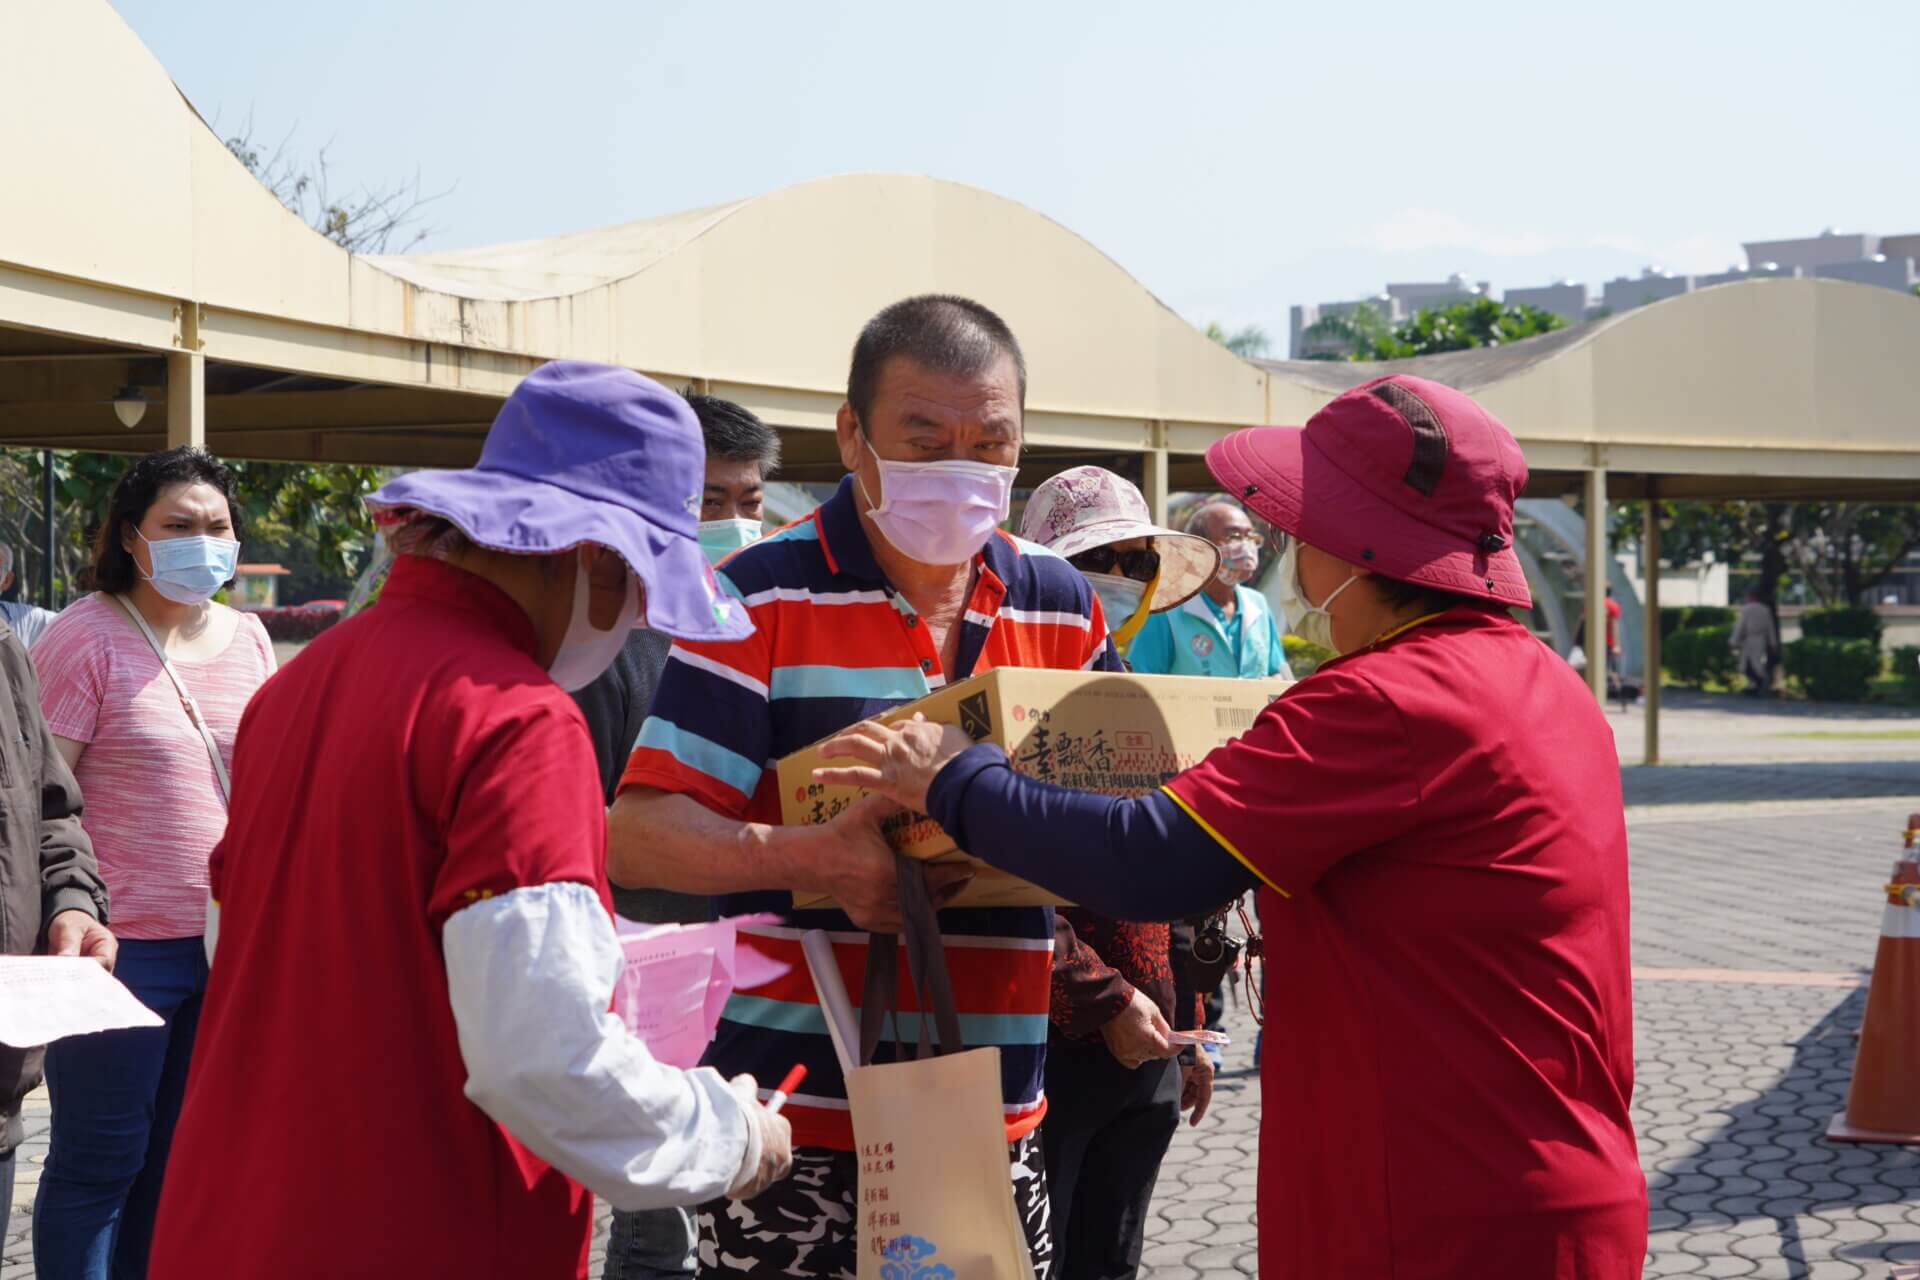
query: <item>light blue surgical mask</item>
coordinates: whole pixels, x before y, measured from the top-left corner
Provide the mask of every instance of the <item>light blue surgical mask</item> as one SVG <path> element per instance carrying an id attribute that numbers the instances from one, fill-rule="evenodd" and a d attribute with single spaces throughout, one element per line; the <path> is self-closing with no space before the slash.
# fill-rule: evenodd
<path id="1" fill-rule="evenodd" d="M 700 522 L 698 540 L 710 563 L 717 565 L 723 559 L 737 550 L 760 540 L 763 535 L 763 522 L 755 519 L 735 518 Z"/>
<path id="2" fill-rule="evenodd" d="M 193 605 L 205 602 L 234 577 L 240 545 L 238 541 L 202 535 L 164 539 L 156 542 L 135 531 L 149 547 L 152 571 L 146 578 L 160 595 L 175 603 Z"/>
<path id="3" fill-rule="evenodd" d="M 1115 630 L 1127 623 L 1139 609 L 1146 592 L 1146 584 L 1125 576 L 1083 571 L 1083 576 L 1100 599 L 1105 619 L 1110 630 Z"/>

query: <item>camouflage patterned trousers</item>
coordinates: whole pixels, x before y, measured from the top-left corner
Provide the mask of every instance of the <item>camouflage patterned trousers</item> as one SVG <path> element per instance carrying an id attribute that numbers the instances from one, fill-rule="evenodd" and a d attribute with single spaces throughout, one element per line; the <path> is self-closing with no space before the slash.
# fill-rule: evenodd
<path id="1" fill-rule="evenodd" d="M 852 1153 L 816 1148 L 796 1149 L 792 1175 L 750 1202 L 712 1201 L 697 1208 L 698 1273 L 703 1276 L 750 1274 L 812 1280 L 855 1280 L 857 1272 L 857 1157 Z M 1038 1280 L 1049 1280 L 1052 1258 L 1050 1208 L 1040 1139 L 1037 1131 L 1010 1145 L 1009 1156 L 1015 1203 L 1026 1235 Z"/>

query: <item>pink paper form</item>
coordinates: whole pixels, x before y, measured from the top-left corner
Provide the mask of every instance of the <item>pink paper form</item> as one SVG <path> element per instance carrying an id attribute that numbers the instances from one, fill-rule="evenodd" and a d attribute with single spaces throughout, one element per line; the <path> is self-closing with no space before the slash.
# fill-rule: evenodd
<path id="1" fill-rule="evenodd" d="M 615 988 L 614 1010 L 660 1062 L 680 1068 L 695 1067 L 711 1040 L 724 1006 L 736 985 L 756 986 L 780 976 L 786 968 L 739 943 L 737 926 L 753 917 L 686 925 L 641 925 L 620 921 L 617 926 L 626 964 Z"/>

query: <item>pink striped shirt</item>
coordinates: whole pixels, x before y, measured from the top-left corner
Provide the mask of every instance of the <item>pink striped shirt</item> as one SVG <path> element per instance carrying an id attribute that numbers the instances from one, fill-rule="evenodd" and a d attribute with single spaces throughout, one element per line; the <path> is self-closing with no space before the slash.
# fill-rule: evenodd
<path id="1" fill-rule="evenodd" d="M 205 928 L 209 854 L 226 827 L 226 810 L 209 754 L 154 652 L 117 604 L 92 594 L 64 610 L 31 652 L 41 683 L 43 711 L 54 735 L 88 744 L 75 770 L 84 798 L 83 820 L 108 888 L 111 925 L 117 935 L 135 940 L 199 936 Z M 174 666 L 203 711 L 231 772 L 235 737 L 245 705 L 276 668 L 271 643 L 259 619 L 242 614 L 229 645 L 215 657 L 199 662 L 174 659 Z"/>

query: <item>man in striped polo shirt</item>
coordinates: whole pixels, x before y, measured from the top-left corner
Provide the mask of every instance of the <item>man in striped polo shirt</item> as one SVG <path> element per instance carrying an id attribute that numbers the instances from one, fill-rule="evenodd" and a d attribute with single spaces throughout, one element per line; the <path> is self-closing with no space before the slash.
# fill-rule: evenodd
<path id="1" fill-rule="evenodd" d="M 861 990 L 869 931 L 892 932 L 900 925 L 893 856 L 878 828 L 890 807 L 870 799 L 819 826 L 782 827 L 774 761 L 847 725 L 994 666 L 1121 669 L 1090 588 L 1066 562 L 995 528 L 1005 517 L 1022 436 L 1026 368 L 1014 336 L 994 313 L 966 299 L 926 295 L 891 305 L 866 325 L 853 350 L 847 400 L 837 415 L 838 448 L 850 474 L 815 513 L 723 562 L 721 582 L 749 606 L 756 634 L 738 645 L 675 644 L 611 816 L 609 872 L 613 881 L 716 896 L 721 913 L 778 912 L 779 924 L 749 927 L 757 947 L 792 967 L 784 978 L 733 995 L 705 1061 L 728 1075 L 749 1071 L 768 1084 L 804 1062 L 808 1080 L 786 1109 L 796 1145 L 794 1176 L 751 1202 L 707 1204 L 699 1212 L 701 1271 L 853 1278 L 863 1229 L 845 1090 L 797 941 L 807 928 L 830 931 L 850 991 Z M 1000 1048 L 1012 1181 L 1038 1274 L 1046 1277 L 1052 1252 L 1039 1138 L 1054 922 L 1049 908 L 943 910 L 940 920 L 967 1043 Z M 847 911 L 792 911 L 793 891 L 830 893 Z M 926 869 L 936 900 L 960 888 L 952 866 Z"/>

